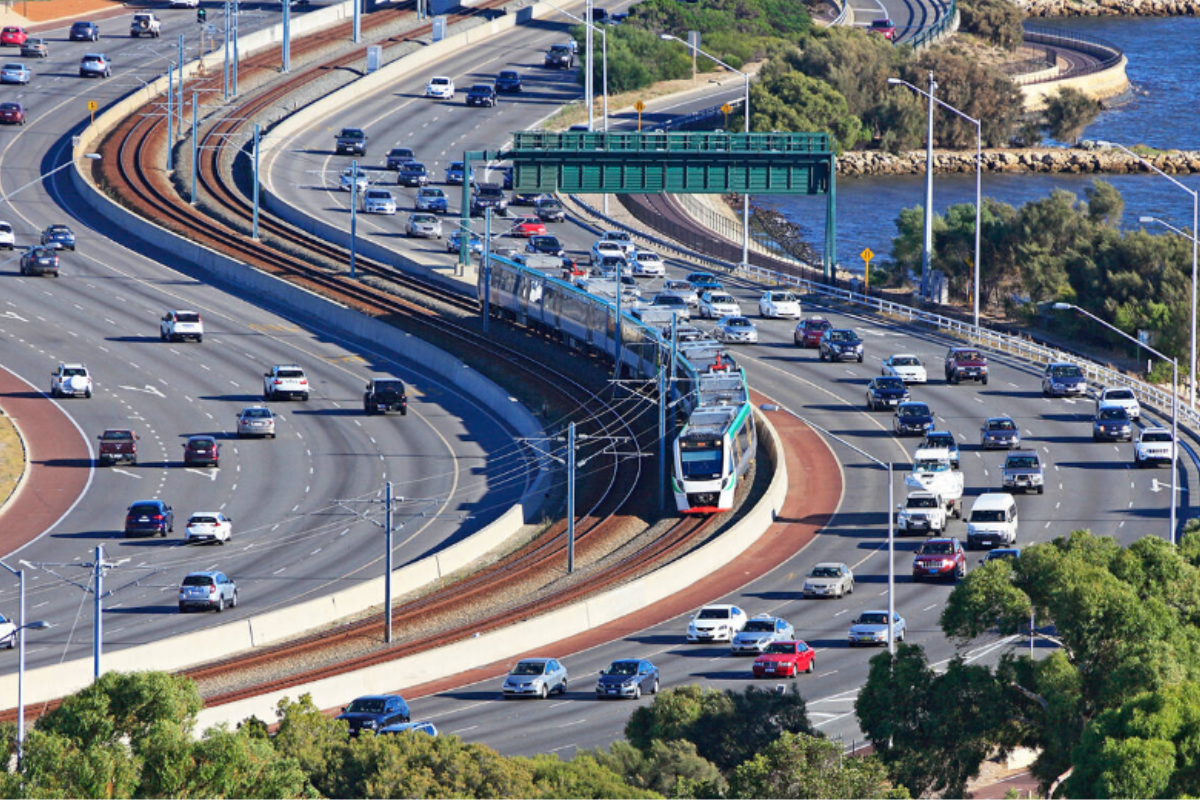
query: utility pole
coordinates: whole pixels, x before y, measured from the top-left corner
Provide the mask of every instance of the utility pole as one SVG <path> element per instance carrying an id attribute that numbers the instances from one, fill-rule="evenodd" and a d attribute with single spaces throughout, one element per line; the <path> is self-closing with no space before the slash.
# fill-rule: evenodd
<path id="1" fill-rule="evenodd" d="M 385 550 L 385 642 L 390 644 L 393 640 L 392 597 L 393 545 L 393 519 L 392 515 L 393 503 L 393 496 L 392 481 L 387 481 L 385 485 Z"/>
<path id="2" fill-rule="evenodd" d="M 490 246 L 492 226 L 492 209 L 489 205 L 485 210 L 485 236 L 483 245 L 482 262 L 483 294 L 483 330 L 486 334 L 489 330 L 490 312 L 490 279 L 491 275 L 490 252 Z M 469 243 L 469 230 L 466 234 Z"/>
<path id="3" fill-rule="evenodd" d="M 166 168 L 168 172 L 173 171 L 173 155 L 174 133 L 173 129 L 174 113 L 173 103 L 174 93 L 174 71 L 173 66 L 168 61 L 168 78 L 167 111 L 168 130 L 167 143 Z"/>
<path id="4" fill-rule="evenodd" d="M 230 35 L 231 15 L 230 0 L 225 0 L 224 7 L 224 54 L 223 77 L 223 98 L 224 102 L 228 102 L 230 94 Z"/>
<path id="5" fill-rule="evenodd" d="M 233 0 L 232 18 L 233 34 L 233 59 L 231 68 L 232 70 L 232 93 L 235 98 L 238 93 L 238 65 L 239 57 L 238 46 L 240 9 L 239 0 Z"/>
<path id="6" fill-rule="evenodd" d="M 594 116 L 593 45 L 593 0 L 587 0 L 585 18 L 585 99 L 588 109 L 588 131 L 594 131 Z"/>
<path id="7" fill-rule="evenodd" d="M 666 512 L 667 507 L 666 480 L 666 455 L 667 443 L 666 410 L 668 403 L 666 373 L 668 365 L 662 364 L 658 373 L 658 417 L 659 439 L 658 445 L 659 463 L 659 477 L 660 511 Z"/>
<path id="8" fill-rule="evenodd" d="M 576 458 L 576 424 L 573 420 L 568 427 L 567 452 L 568 487 L 568 536 L 567 569 L 569 574 L 574 572 L 575 540 L 575 498 Z"/>
<path id="9" fill-rule="evenodd" d="M 197 200 L 197 174 L 199 170 L 198 155 L 198 93 L 193 90 L 192 101 L 192 171 L 190 204 L 194 206 Z"/>
<path id="10" fill-rule="evenodd" d="M 281 53 L 282 57 L 281 70 L 284 74 L 290 72 L 290 52 L 291 42 L 290 19 L 290 0 L 283 0 L 282 5 L 282 44 Z"/>
<path id="11" fill-rule="evenodd" d="M 177 105 L 178 111 L 178 131 L 181 138 L 184 134 L 184 113 L 183 109 L 184 89 L 184 34 L 178 35 L 178 79 L 177 83 L 178 89 Z"/>
<path id="12" fill-rule="evenodd" d="M 934 96 L 937 87 L 932 70 L 929 75 L 926 162 L 926 173 L 923 246 L 922 253 L 922 279 L 921 288 L 923 299 L 930 299 L 931 286 L 930 286 L 933 245 L 932 227 L 933 205 L 933 144 L 934 130 L 933 126 Z"/>
<path id="13" fill-rule="evenodd" d="M 356 237 L 357 207 L 357 189 L 358 167 L 357 160 L 352 160 L 351 167 L 351 221 L 350 244 L 350 277 L 353 281 L 356 277 Z"/>
<path id="14" fill-rule="evenodd" d="M 356 44 L 361 43 L 361 8 L 362 0 L 353 0 L 353 34 L 352 41 Z"/>
<path id="15" fill-rule="evenodd" d="M 255 122 L 253 136 L 253 205 L 252 238 L 258 241 L 259 205 L 259 162 L 260 128 L 258 123 Z"/>

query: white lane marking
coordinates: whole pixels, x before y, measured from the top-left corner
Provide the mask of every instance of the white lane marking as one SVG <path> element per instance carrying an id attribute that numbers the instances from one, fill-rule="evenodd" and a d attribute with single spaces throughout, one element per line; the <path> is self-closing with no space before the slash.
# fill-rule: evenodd
<path id="1" fill-rule="evenodd" d="M 927 611 L 937 607 L 937 603 L 928 606 L 922 609 L 922 611 Z"/>
<path id="2" fill-rule="evenodd" d="M 588 721 L 585 719 L 580 719 L 575 721 L 562 724 L 556 726 L 556 728 L 560 728 L 570 727 L 586 723 Z M 573 746 L 572 744 L 567 746 Z"/>

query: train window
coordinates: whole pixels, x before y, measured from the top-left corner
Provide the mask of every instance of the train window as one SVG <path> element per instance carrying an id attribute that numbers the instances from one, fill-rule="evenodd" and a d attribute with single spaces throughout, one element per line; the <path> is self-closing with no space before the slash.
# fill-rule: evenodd
<path id="1" fill-rule="evenodd" d="M 719 478 L 722 473 L 723 459 L 722 447 L 717 446 L 700 449 L 680 450 L 681 468 L 685 479 L 699 480 Z"/>

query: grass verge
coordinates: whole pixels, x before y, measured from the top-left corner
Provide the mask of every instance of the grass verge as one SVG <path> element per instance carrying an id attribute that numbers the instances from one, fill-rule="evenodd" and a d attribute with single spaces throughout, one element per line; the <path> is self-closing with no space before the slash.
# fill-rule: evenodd
<path id="1" fill-rule="evenodd" d="M 0 414 L 0 507 L 10 498 L 23 475 L 25 466 L 25 457 L 24 446 L 16 427 L 8 417 Z"/>

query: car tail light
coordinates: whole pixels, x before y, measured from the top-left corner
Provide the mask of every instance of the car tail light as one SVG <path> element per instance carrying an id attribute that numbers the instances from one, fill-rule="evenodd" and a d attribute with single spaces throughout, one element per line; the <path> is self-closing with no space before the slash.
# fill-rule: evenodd
<path id="1" fill-rule="evenodd" d="M 164 519 L 164 516 L 160 514 L 156 514 L 152 519 L 156 521 L 160 521 Z"/>
<path id="2" fill-rule="evenodd" d="M 272 382 L 276 385 L 281 385 L 283 381 L 277 378 Z"/>
<path id="3" fill-rule="evenodd" d="M 210 585 L 209 589 L 209 593 L 211 594 L 215 594 L 218 588 L 214 585 Z"/>
<path id="4" fill-rule="evenodd" d="M 307 385 L 308 383 L 306 379 L 302 379 L 299 381 L 300 385 Z"/>

